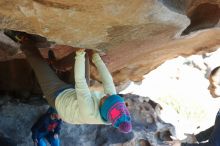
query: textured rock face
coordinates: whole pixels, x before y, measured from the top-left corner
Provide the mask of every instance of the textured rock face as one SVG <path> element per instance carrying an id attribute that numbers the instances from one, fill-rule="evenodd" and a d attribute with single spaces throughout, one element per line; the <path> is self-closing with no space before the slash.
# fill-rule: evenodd
<path id="1" fill-rule="evenodd" d="M 133 133 L 127 134 L 121 134 L 115 129 L 109 126 L 99 125 L 101 126 L 95 125 L 94 126 L 88 125 L 72 125 L 64 123 L 62 127 L 61 135 L 61 145 L 68 146 L 76 146 L 80 145 L 85 146 L 95 146 L 106 145 L 118 146 L 123 144 L 132 145 L 138 145 L 138 143 L 149 144 L 149 146 L 153 145 L 162 146 L 164 140 L 168 140 L 169 135 L 174 134 L 174 129 L 172 125 L 165 123 L 160 119 L 158 115 L 160 110 L 160 106 L 155 103 L 148 98 L 131 95 L 127 94 L 125 96 L 129 109 L 132 114 Z M 8 97 L 1 97 L 0 104 L 1 109 L 0 111 L 1 115 L 0 126 L 0 137 L 6 137 L 10 138 L 20 146 L 28 146 L 32 145 L 30 129 L 33 124 L 37 119 L 40 115 L 44 113 L 48 107 L 41 101 L 36 98 L 32 98 L 32 100 L 25 103 L 16 102 Z"/>
<path id="2" fill-rule="evenodd" d="M 30 1 L 24 0 L 18 1 L 14 0 L 9 3 L 6 1 L 1 1 L 0 4 L 1 8 L 0 13 L 1 22 L 0 23 L 0 28 L 6 28 L 19 30 L 37 34 L 44 36 L 58 43 L 72 46 L 89 48 L 108 49 L 123 43 L 129 42 L 133 40 L 144 40 L 149 37 L 154 37 L 161 32 L 167 31 L 167 38 L 173 36 L 182 29 L 184 29 L 189 23 L 189 22 L 186 16 L 172 12 L 156 0 L 142 1 L 144 0 L 132 1 L 123 0 L 119 1 L 115 0 L 106 1 L 102 0 L 88 1 L 79 1 L 67 0 L 63 1 L 53 0 L 36 0 Z"/>

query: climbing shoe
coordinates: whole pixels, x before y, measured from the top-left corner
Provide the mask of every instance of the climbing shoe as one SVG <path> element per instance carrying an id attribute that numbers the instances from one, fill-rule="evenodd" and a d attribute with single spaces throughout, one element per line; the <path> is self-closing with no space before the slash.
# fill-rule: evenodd
<path id="1" fill-rule="evenodd" d="M 10 38 L 14 41 L 21 44 L 22 43 L 25 41 L 27 41 L 33 39 L 33 37 L 32 36 L 27 34 L 28 33 L 18 31 L 10 30 L 4 30 L 4 34 Z"/>
<path id="2" fill-rule="evenodd" d="M 30 41 L 35 42 L 38 48 L 42 48 L 49 47 L 53 44 L 55 44 L 54 42 L 48 41 L 47 40 L 47 39 L 38 35 L 33 34 L 29 34 L 25 32 L 11 30 L 5 29 L 4 32 L 4 34 L 10 38 L 17 43 L 21 44 L 27 41 Z"/>

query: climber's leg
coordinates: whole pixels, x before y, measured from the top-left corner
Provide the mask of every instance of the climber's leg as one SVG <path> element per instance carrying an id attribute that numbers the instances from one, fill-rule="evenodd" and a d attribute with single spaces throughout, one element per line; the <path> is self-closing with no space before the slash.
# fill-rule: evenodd
<path id="1" fill-rule="evenodd" d="M 38 142 L 38 146 L 46 146 L 46 140 L 45 142 L 44 138 L 41 138 Z"/>
<path id="2" fill-rule="evenodd" d="M 54 136 L 50 134 L 50 136 L 49 134 L 47 138 L 48 142 L 52 145 L 50 146 L 60 146 L 60 139 L 58 138 L 54 138 Z"/>
<path id="3" fill-rule="evenodd" d="M 29 41 L 22 44 L 21 47 L 22 50 L 26 56 L 28 61 L 33 69 L 37 78 L 41 88 L 44 94 L 46 99 L 51 106 L 55 107 L 55 98 L 59 92 L 63 91 L 64 89 L 71 88 L 72 86 L 68 84 L 67 84 L 58 78 L 57 76 L 49 66 L 44 60 L 40 53 L 40 52 L 33 42 Z"/>

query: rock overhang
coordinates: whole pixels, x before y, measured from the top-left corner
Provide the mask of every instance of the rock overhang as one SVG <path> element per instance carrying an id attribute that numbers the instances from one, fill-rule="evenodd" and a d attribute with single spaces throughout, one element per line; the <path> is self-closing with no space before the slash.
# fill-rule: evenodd
<path id="1" fill-rule="evenodd" d="M 1 19 L 0 24 L 0 29 L 9 29 L 23 31 L 33 34 L 37 34 L 57 43 L 58 45 L 53 49 L 59 59 L 65 58 L 68 54 L 72 53 L 71 47 L 80 47 L 100 50 L 105 52 L 108 56 L 103 58 L 113 75 L 115 83 L 119 84 L 127 80 L 140 81 L 143 75 L 155 68 L 162 63 L 167 60 L 181 55 L 186 56 L 194 54 L 209 52 L 215 50 L 220 44 L 219 14 L 220 4 L 220 0 L 207 1 L 209 0 L 196 0 L 178 1 L 170 0 L 166 1 L 162 0 L 153 0 L 145 1 L 141 0 L 135 1 L 118 1 L 114 0 L 108 1 L 99 0 L 91 1 L 78 1 L 36 0 L 30 1 L 22 0 L 18 2 L 14 0 L 9 3 L 5 1 L 0 2 L 1 7 L 0 14 Z M 4 61 L 24 57 L 20 51 L 15 47 L 6 49 L 1 47 L 0 52 L 0 59 Z M 93 68 L 91 72 L 94 79 L 98 79 L 97 72 Z M 44 48 L 40 50 L 46 59 L 48 49 Z"/>

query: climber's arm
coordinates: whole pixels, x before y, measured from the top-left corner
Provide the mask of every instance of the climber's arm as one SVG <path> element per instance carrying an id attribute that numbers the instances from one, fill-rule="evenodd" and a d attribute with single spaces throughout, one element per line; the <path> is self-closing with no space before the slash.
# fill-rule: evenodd
<path id="1" fill-rule="evenodd" d="M 82 116 L 87 115 L 93 112 L 91 109 L 95 109 L 93 107 L 94 105 L 89 88 L 86 82 L 85 75 L 85 54 L 84 50 L 80 50 L 76 52 L 75 61 L 74 73 L 75 75 L 75 87 L 77 98 L 77 99 L 79 106 L 79 111 L 81 115 Z"/>
<path id="2" fill-rule="evenodd" d="M 114 83 L 111 75 L 106 66 L 102 60 L 98 53 L 94 53 L 92 57 L 92 60 L 93 62 L 96 66 L 100 75 L 102 83 L 103 83 L 104 89 L 105 94 L 107 94 L 111 95 L 116 94 L 116 91 Z"/>
<path id="3" fill-rule="evenodd" d="M 198 142 L 200 142 L 208 140 L 210 138 L 212 131 L 213 133 L 214 127 L 214 126 L 211 127 L 195 135 L 196 138 Z"/>

